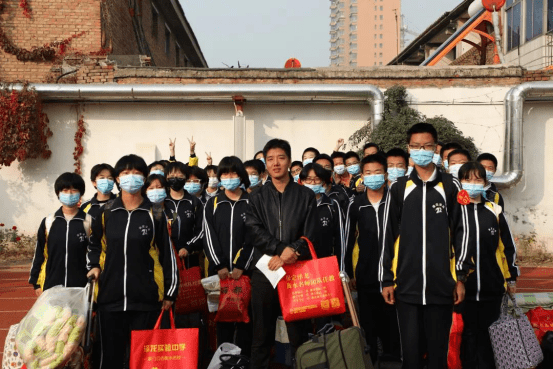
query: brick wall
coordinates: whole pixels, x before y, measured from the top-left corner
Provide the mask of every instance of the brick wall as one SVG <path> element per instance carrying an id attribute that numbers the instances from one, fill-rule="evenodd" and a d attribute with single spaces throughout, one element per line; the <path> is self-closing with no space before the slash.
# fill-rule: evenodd
<path id="1" fill-rule="evenodd" d="M 132 17 L 136 15 L 135 11 L 129 8 L 129 4 L 128 0 L 104 0 L 102 3 L 102 13 L 103 27 L 105 34 L 106 44 L 112 46 L 112 54 L 117 55 L 135 55 L 139 54 L 139 50 L 135 33 L 133 28 Z"/>
<path id="2" fill-rule="evenodd" d="M 473 47 L 465 53 L 451 63 L 450 65 L 454 66 L 461 65 L 482 65 L 482 59 L 481 52 L 477 48 Z M 494 65 L 494 56 L 495 44 L 491 43 L 488 43 L 485 52 L 486 53 L 485 58 L 485 65 Z"/>
<path id="3" fill-rule="evenodd" d="M 16 47 L 28 49 L 42 46 L 47 43 L 64 40 L 82 31 L 87 32 L 82 36 L 72 40 L 66 53 L 88 53 L 97 51 L 101 48 L 100 0 L 37 0 L 29 1 L 32 10 L 30 19 L 26 18 L 18 4 L 20 0 L 2 0 L 5 6 L 0 16 L 0 25 L 5 33 Z M 6 81 L 29 80 L 36 82 L 45 82 L 54 63 L 51 62 L 19 62 L 15 56 L 0 50 L 0 80 Z"/>

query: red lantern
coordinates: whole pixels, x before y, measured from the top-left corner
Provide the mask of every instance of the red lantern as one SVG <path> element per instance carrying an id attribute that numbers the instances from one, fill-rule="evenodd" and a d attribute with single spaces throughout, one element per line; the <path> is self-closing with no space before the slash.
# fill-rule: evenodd
<path id="1" fill-rule="evenodd" d="M 499 11 L 505 4 L 506 0 L 482 0 L 482 3 L 484 7 L 487 11 L 492 12 L 494 11 L 494 7 L 495 7 L 495 11 Z"/>
<path id="2" fill-rule="evenodd" d="M 301 64 L 300 61 L 294 58 L 291 58 L 286 61 L 284 68 L 288 69 L 293 68 L 301 68 Z"/>

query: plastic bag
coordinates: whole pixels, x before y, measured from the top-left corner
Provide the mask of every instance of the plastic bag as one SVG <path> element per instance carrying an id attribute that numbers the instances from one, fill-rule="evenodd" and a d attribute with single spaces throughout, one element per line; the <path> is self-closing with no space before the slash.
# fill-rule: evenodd
<path id="1" fill-rule="evenodd" d="M 202 279 L 201 282 L 207 294 L 207 300 L 208 310 L 210 313 L 217 312 L 218 310 L 220 295 L 220 279 L 218 275 L 215 275 Z"/>
<path id="2" fill-rule="evenodd" d="M 207 369 L 218 369 L 222 367 L 221 355 L 240 355 L 241 351 L 240 347 L 237 346 L 231 343 L 222 343 L 217 349 L 213 356 L 213 357 Z"/>
<path id="3" fill-rule="evenodd" d="M 17 329 L 20 324 L 15 324 L 10 327 L 6 338 L 3 353 L 2 365 L 1 368 L 4 369 L 18 369 L 23 366 L 23 362 L 21 356 L 15 347 L 15 338 Z"/>
<path id="4" fill-rule="evenodd" d="M 31 309 L 21 321 L 16 334 L 16 346 L 22 357 L 28 369 L 49 368 L 55 368 L 66 362 L 77 349 L 86 330 L 86 318 L 88 307 L 89 286 L 82 288 L 67 288 L 60 286 L 56 286 L 45 291 L 37 300 Z"/>
<path id="5" fill-rule="evenodd" d="M 243 275 L 237 280 L 230 278 L 221 281 L 221 291 L 219 303 L 219 308 L 215 320 L 218 322 L 235 322 L 250 323 L 250 318 L 248 313 L 248 309 L 251 299 L 251 289 L 250 278 Z"/>

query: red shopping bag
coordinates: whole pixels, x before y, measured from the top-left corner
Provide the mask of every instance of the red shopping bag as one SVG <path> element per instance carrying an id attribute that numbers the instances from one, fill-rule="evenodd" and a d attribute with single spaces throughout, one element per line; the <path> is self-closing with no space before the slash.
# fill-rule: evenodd
<path id="1" fill-rule="evenodd" d="M 220 292 L 219 305 L 215 321 L 218 322 L 236 322 L 249 323 L 250 321 L 248 309 L 251 297 L 251 286 L 249 277 L 242 275 L 237 281 L 229 277 L 220 281 L 221 290 Z"/>
<path id="2" fill-rule="evenodd" d="M 553 311 L 544 309 L 540 306 L 528 311 L 526 314 L 533 328 L 537 338 L 541 345 L 543 338 L 548 331 L 553 331 Z"/>
<path id="3" fill-rule="evenodd" d="M 461 345 L 462 339 L 462 335 L 464 328 L 464 323 L 462 318 L 462 314 L 456 313 L 454 311 L 453 315 L 452 324 L 450 332 L 449 344 L 449 348 L 447 361 L 448 365 L 448 369 L 462 369 L 462 364 L 460 356 Z"/>
<path id="4" fill-rule="evenodd" d="M 175 314 L 187 314 L 207 311 L 207 299 L 205 291 L 201 283 L 201 272 L 200 267 L 194 267 L 187 269 L 184 266 L 184 262 L 177 256 L 177 262 L 179 266 L 179 290 L 178 297 L 175 303 Z"/>
<path id="5" fill-rule="evenodd" d="M 198 364 L 199 340 L 199 329 L 195 328 L 189 329 L 176 329 L 172 310 L 170 310 L 171 329 L 160 329 L 161 320 L 164 313 L 163 309 L 153 330 L 131 331 L 130 369 L 150 369 L 154 368 L 163 369 L 196 369 Z"/>
<path id="6" fill-rule="evenodd" d="M 337 260 L 335 256 L 318 259 L 312 243 L 306 238 L 302 236 L 307 242 L 313 260 L 296 262 L 295 264 L 282 266 L 287 273 L 277 286 L 283 317 L 286 322 L 341 314 L 345 312 L 344 294 L 340 278 Z"/>

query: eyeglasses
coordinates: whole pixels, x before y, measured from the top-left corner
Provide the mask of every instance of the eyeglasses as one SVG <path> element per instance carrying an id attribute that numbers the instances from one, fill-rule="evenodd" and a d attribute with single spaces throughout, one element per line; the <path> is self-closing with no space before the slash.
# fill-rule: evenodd
<path id="1" fill-rule="evenodd" d="M 302 169 L 303 168 L 298 168 L 291 171 L 291 173 L 292 175 L 296 175 L 300 173 Z"/>
<path id="2" fill-rule="evenodd" d="M 435 151 L 436 145 L 437 144 L 429 144 L 423 145 L 416 144 L 412 145 L 408 145 L 409 149 L 412 150 L 418 150 L 422 149 L 426 151 Z"/>
<path id="3" fill-rule="evenodd" d="M 308 177 L 301 181 L 304 183 L 309 184 L 322 184 L 322 180 L 320 178 L 316 177 Z"/>
<path id="4" fill-rule="evenodd" d="M 349 167 L 350 166 L 359 164 L 359 162 L 351 162 L 347 164 L 346 163 L 346 167 Z"/>
<path id="5" fill-rule="evenodd" d="M 201 180 L 197 179 L 191 179 L 187 181 L 187 183 L 191 183 L 200 184 L 201 182 Z"/>

